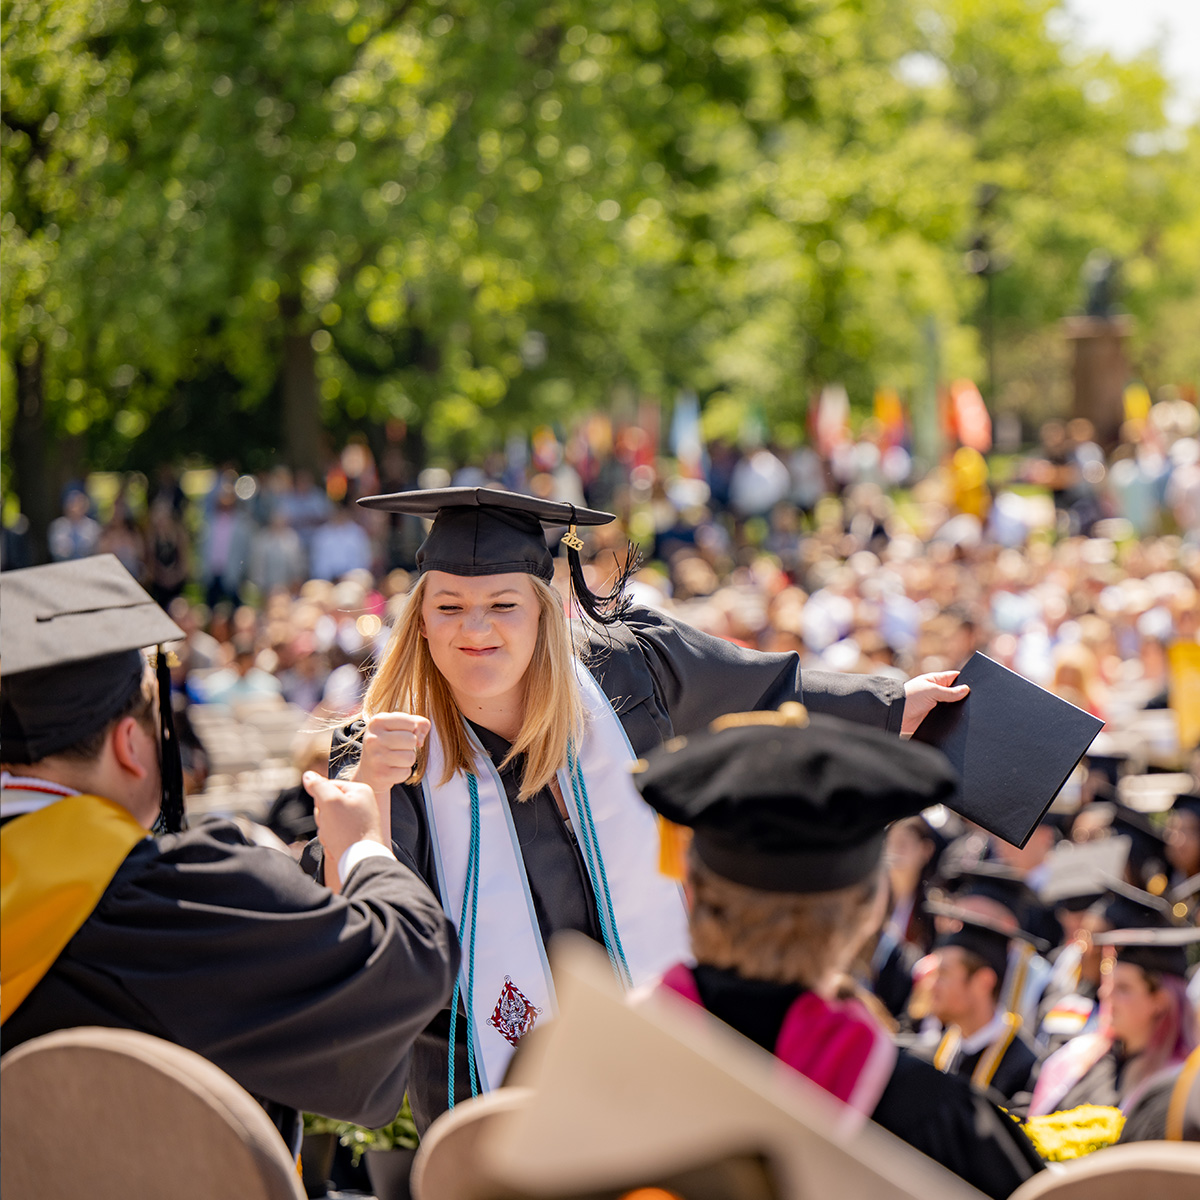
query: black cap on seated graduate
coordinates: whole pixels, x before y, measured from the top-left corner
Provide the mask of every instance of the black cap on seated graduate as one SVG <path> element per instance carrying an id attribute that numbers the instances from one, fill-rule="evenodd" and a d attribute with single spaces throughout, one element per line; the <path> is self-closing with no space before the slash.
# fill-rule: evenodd
<path id="1" fill-rule="evenodd" d="M 1151 928 L 1167 928 L 1173 924 L 1171 904 L 1165 899 L 1127 883 L 1122 879 L 1114 877 L 1106 880 L 1106 896 L 1095 908 L 1110 929 Z"/>
<path id="2" fill-rule="evenodd" d="M 1036 951 L 1049 950 L 1049 944 L 1018 929 L 1009 929 L 983 915 L 955 905 L 930 902 L 925 907 L 930 914 L 955 922 L 958 927 L 939 932 L 934 941 L 934 950 L 954 945 L 976 955 L 995 971 L 998 980 L 1003 981 L 1008 970 L 1008 953 L 1010 944 L 1014 939 L 1030 943 Z"/>
<path id="3" fill-rule="evenodd" d="M 1164 834 L 1147 815 L 1119 803 L 1114 806 L 1111 828 L 1115 835 L 1126 836 L 1132 839 L 1128 867 L 1139 883 L 1156 895 L 1162 894 L 1168 883 L 1165 852 L 1166 844 Z"/>
<path id="4" fill-rule="evenodd" d="M 362 498 L 357 503 L 366 508 L 429 518 L 433 523 L 415 556 L 419 573 L 436 570 L 467 577 L 526 572 L 548 582 L 553 576 L 554 560 L 545 537 L 545 527 L 570 527 L 566 542 L 572 581 L 583 607 L 595 620 L 611 619 L 604 609 L 620 598 L 625 574 L 607 596 L 597 597 L 586 587 L 578 554 L 583 542 L 575 534 L 575 526 L 600 526 L 616 520 L 614 514 L 487 487 L 454 487 L 410 491 Z"/>
<path id="5" fill-rule="evenodd" d="M 1110 878 L 1123 876 L 1131 842 L 1127 837 L 1106 837 L 1083 843 L 1063 841 L 1044 859 L 1046 877 L 1038 893 L 1042 903 L 1074 912 L 1088 909 L 1105 896 Z"/>
<path id="6" fill-rule="evenodd" d="M 1095 945 L 1113 948 L 1118 962 L 1131 963 L 1145 970 L 1174 975 L 1185 979 L 1188 966 L 1187 946 L 1200 943 L 1200 929 L 1193 927 L 1164 926 L 1164 927 L 1117 929 L 1094 935 Z"/>
<path id="7" fill-rule="evenodd" d="M 981 897 L 993 902 L 1012 914 L 1019 929 L 1032 936 L 1047 929 L 1046 917 L 1047 909 L 1030 887 L 1022 873 L 1002 863 L 983 861 L 961 871 L 947 882 L 946 888 L 953 903 L 968 897 Z"/>
<path id="8" fill-rule="evenodd" d="M 145 664 L 140 649 L 179 640 L 186 636 L 112 554 L 0 573 L 0 640 L 3 676 L 0 685 L 0 759 L 9 764 L 31 764 L 73 746 L 99 731 L 126 708 L 141 685 Z M 172 763 L 178 767 L 178 750 L 173 744 L 168 681 L 165 689 L 164 756 L 162 765 L 164 801 L 169 787 L 175 802 Z M 166 655 L 159 655 L 160 688 L 166 678 Z M 182 781 L 178 785 L 179 815 L 182 819 Z"/>
<path id="9" fill-rule="evenodd" d="M 790 702 L 775 712 L 740 713 L 718 719 L 707 731 L 667 742 L 634 777 L 645 800 L 668 821 L 694 829 L 693 848 L 702 864 L 732 882 L 765 891 L 809 893 L 841 889 L 866 879 L 880 864 L 887 825 L 936 804 L 950 803 L 957 792 L 957 776 L 944 755 L 928 746 L 828 716 L 808 715 L 801 704 Z"/>

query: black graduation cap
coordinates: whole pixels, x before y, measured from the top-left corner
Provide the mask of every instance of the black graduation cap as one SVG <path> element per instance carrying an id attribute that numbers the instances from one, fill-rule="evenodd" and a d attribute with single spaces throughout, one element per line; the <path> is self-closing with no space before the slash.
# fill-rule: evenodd
<path id="1" fill-rule="evenodd" d="M 801 704 L 789 701 L 776 712 L 741 713 L 719 718 L 706 732 L 671 741 L 653 755 L 635 781 L 647 802 L 671 822 L 693 828 L 695 853 L 706 866 L 726 879 L 760 890 L 803 894 L 840 889 L 865 879 L 881 862 L 886 825 L 936 804 L 951 802 L 956 790 L 956 775 L 943 755 L 933 749 L 833 717 L 808 714 Z"/>
<path id="2" fill-rule="evenodd" d="M 1130 841 L 1127 837 L 1103 837 L 1084 843 L 1062 842 L 1045 858 L 1046 878 L 1038 893 L 1041 903 L 1075 912 L 1090 908 L 1105 895 L 1109 878 L 1122 876 L 1129 855 Z"/>
<path id="3" fill-rule="evenodd" d="M 1163 834 L 1145 814 L 1121 804 L 1115 804 L 1111 825 L 1113 833 L 1131 838 L 1131 847 L 1128 864 L 1136 879 L 1155 894 L 1161 894 L 1167 884 L 1165 848 L 1166 844 Z"/>
<path id="4" fill-rule="evenodd" d="M 950 919 L 957 923 L 957 928 L 938 933 L 934 942 L 934 950 L 949 946 L 957 946 L 976 955 L 995 971 L 998 981 L 1004 981 L 1007 972 L 1009 946 L 1013 939 L 1029 943 L 1036 951 L 1043 952 L 1049 949 L 1048 943 L 1020 929 L 1010 929 L 986 916 L 960 906 L 933 901 L 925 903 L 926 910 L 933 915 Z"/>
<path id="5" fill-rule="evenodd" d="M 0 758 L 11 764 L 33 763 L 70 747 L 103 728 L 129 704 L 145 672 L 141 648 L 181 640 L 185 635 L 112 554 L 0 573 L 0 643 L 3 647 L 3 683 L 0 689 Z M 183 812 L 182 777 L 170 703 L 170 686 L 165 653 L 157 658 L 162 736 L 163 817 L 170 827 L 181 828 Z"/>
<path id="6" fill-rule="evenodd" d="M 1172 925 L 1170 904 L 1160 897 L 1114 877 L 1106 880 L 1106 896 L 1101 905 L 1102 917 L 1111 929 L 1156 928 L 1166 928 Z"/>
<path id="7" fill-rule="evenodd" d="M 1021 873 L 1001 863 L 983 861 L 962 869 L 947 881 L 947 889 L 954 897 L 971 896 L 981 896 L 994 901 L 1008 910 L 1020 921 L 1029 905 L 1036 904 L 1036 898 Z"/>
<path id="8" fill-rule="evenodd" d="M 547 582 L 553 577 L 553 557 L 546 540 L 545 527 L 569 526 L 569 531 L 564 540 L 573 584 L 583 607 L 593 618 L 607 622 L 615 618 L 604 609 L 620 598 L 627 570 L 607 596 L 597 597 L 586 587 L 578 552 L 584 544 L 576 533 L 576 526 L 600 526 L 616 520 L 614 514 L 487 487 L 454 487 L 409 491 L 361 498 L 358 503 L 366 508 L 430 518 L 434 522 L 416 555 L 418 571 L 438 570 L 461 576 L 480 576 L 518 572 L 531 574 Z"/>
<path id="9" fill-rule="evenodd" d="M 1013 915 L 1021 931 L 1031 938 L 1057 940 L 1062 933 L 1049 908 L 1041 902 L 1026 881 L 1022 873 L 1002 863 L 983 861 L 961 871 L 947 882 L 947 888 L 954 901 L 973 896 L 983 897 L 996 903 Z"/>
<path id="10" fill-rule="evenodd" d="M 1095 934 L 1095 945 L 1115 948 L 1117 961 L 1131 963 L 1146 970 L 1186 977 L 1188 965 L 1186 947 L 1200 942 L 1200 928 L 1164 926 L 1121 929 Z"/>

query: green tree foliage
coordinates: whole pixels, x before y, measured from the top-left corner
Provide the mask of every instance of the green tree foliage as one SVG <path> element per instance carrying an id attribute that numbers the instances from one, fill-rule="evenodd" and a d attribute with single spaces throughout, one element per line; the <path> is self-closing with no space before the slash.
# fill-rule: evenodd
<path id="1" fill-rule="evenodd" d="M 1000 405 L 1037 407 L 1056 321 L 1080 302 L 1079 267 L 1097 246 L 1125 260 L 1126 302 L 1139 321 L 1141 362 L 1152 383 L 1196 375 L 1195 327 L 1200 238 L 1193 202 L 1197 137 L 1166 128 L 1162 74 L 1151 58 L 1124 65 L 1074 52 L 1052 34 L 1050 0 L 557 0 L 325 1 L 247 5 L 225 0 L 12 0 L 3 13 L 3 358 L 7 463 L 25 505 L 49 445 L 74 446 L 88 464 L 121 467 L 192 453 L 257 465 L 280 458 L 314 465 L 327 437 L 401 418 L 443 453 L 474 454 L 532 420 L 563 421 L 623 389 L 664 395 L 683 385 L 734 411 L 750 405 L 797 429 L 813 388 L 840 379 L 860 404 L 881 384 L 912 390 L 925 371 L 924 329 L 939 329 L 945 373 L 981 373 L 981 281 L 963 267 L 972 236 L 984 234 L 1001 271 L 993 277 Z M 974 205 L 983 184 L 999 190 L 985 214 Z"/>

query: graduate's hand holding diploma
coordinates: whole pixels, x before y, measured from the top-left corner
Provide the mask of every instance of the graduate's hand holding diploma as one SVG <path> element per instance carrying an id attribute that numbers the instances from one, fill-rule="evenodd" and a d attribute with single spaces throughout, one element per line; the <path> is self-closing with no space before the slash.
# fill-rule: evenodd
<path id="1" fill-rule="evenodd" d="M 965 698 L 970 690 L 967 685 L 954 685 L 958 675 L 958 671 L 945 671 L 922 675 L 909 680 L 905 685 L 905 702 L 900 736 L 909 738 L 937 704 L 959 701 Z"/>
<path id="2" fill-rule="evenodd" d="M 429 720 L 421 716 L 399 712 L 376 713 L 366 719 L 358 763 L 347 777 L 370 786 L 383 801 L 387 801 L 394 785 L 404 783 L 412 774 L 418 753 L 431 729 Z"/>
<path id="3" fill-rule="evenodd" d="M 326 884 L 334 893 L 341 892 L 337 866 L 347 848 L 361 841 L 374 841 L 391 848 L 390 800 L 381 804 L 375 791 L 364 783 L 325 779 L 314 772 L 305 772 L 303 779 L 304 787 L 314 799 L 318 836 L 324 852 L 324 875 Z"/>

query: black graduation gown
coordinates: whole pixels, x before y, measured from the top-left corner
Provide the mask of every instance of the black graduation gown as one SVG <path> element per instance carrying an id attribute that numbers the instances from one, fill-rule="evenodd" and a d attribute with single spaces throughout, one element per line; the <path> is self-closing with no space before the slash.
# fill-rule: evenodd
<path id="1" fill-rule="evenodd" d="M 635 753 L 642 757 L 673 736 L 701 730 L 716 717 L 730 712 L 772 709 L 789 700 L 800 700 L 814 710 L 899 733 L 905 695 L 901 682 L 879 677 L 801 671 L 795 653 L 763 653 L 741 648 L 650 610 L 636 608 L 621 624 L 591 630 L 585 664 L 611 702 Z M 593 900 L 579 849 L 563 823 L 549 788 L 521 804 L 516 802 L 518 774 L 514 768 L 502 774 L 543 939 L 563 929 L 576 929 L 599 941 Z M 416 1040 L 408 1093 L 417 1127 L 422 1133 L 448 1106 L 449 1011 L 445 1008 Z M 421 791 L 399 785 L 392 790 L 392 830 L 395 849 L 437 891 L 437 880 Z M 359 721 L 335 733 L 330 770 L 340 774 L 357 760 Z M 456 1036 L 455 1101 L 471 1096 L 465 1018 L 460 1004 Z M 476 730 L 497 765 L 508 747 L 503 740 Z M 305 865 L 319 871 L 319 845 L 313 844 Z"/>
<path id="2" fill-rule="evenodd" d="M 871 989 L 893 1017 L 902 1022 L 906 1019 L 906 1009 L 913 990 L 913 971 L 920 956 L 919 950 L 910 943 L 890 939 L 885 959 L 870 984 Z"/>
<path id="3" fill-rule="evenodd" d="M 393 1119 L 405 1095 L 410 1049 L 416 1034 L 447 1004 L 459 958 L 456 934 L 430 889 L 403 864 L 378 856 L 363 860 L 350 874 L 341 897 L 317 884 L 283 853 L 248 844 L 234 824 L 208 820 L 185 833 L 140 841 L 124 860 L 95 908 L 49 970 L 3 1025 L 4 1050 L 56 1029 L 90 1025 L 140 1030 L 190 1048 L 221 1067 L 277 1116 L 279 1107 L 311 1111 L 377 1128 Z"/>
<path id="4" fill-rule="evenodd" d="M 1033 1048 L 1018 1034 L 1012 1040 L 1006 1049 L 992 1077 L 988 1089 L 1006 1101 L 1011 1101 L 1020 1094 L 1031 1092 L 1034 1083 L 1039 1059 Z M 961 1057 L 955 1073 L 969 1080 L 987 1048 L 976 1053 Z"/>
<path id="5" fill-rule="evenodd" d="M 1041 1159 L 1018 1125 L 963 1078 L 944 1075 L 927 1062 L 901 1049 L 892 1075 L 871 1117 L 875 1122 L 965 1180 L 980 1191 L 999 1200 L 1009 1195 L 1025 1180 L 1044 1167 Z M 707 1010 L 772 1053 L 786 1012 L 802 990 L 796 986 L 742 979 L 735 972 L 702 965 L 694 970 L 697 986 Z"/>

